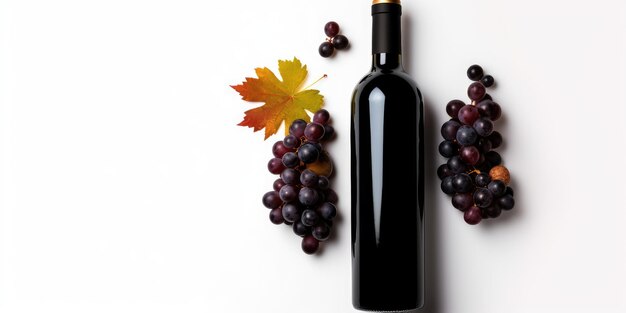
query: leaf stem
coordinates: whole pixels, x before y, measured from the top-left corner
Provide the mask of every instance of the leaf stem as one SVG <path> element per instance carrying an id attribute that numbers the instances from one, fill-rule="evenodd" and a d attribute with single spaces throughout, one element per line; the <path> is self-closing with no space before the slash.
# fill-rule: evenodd
<path id="1" fill-rule="evenodd" d="M 308 89 L 321 80 L 328 77 L 327 73 L 326 75 L 325 73 L 323 76 L 319 78 L 315 81 L 303 89 L 304 90 Z"/>

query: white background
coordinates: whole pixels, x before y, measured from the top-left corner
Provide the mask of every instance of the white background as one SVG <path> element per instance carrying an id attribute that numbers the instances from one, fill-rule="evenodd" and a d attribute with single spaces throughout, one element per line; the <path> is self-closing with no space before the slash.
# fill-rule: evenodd
<path id="1" fill-rule="evenodd" d="M 0 312 L 347 312 L 355 312 L 351 305 L 349 207 L 349 105 L 352 88 L 370 66 L 370 0 L 159 1 L 121 0 L 95 1 L 0 1 Z M 426 306 L 418 312 L 440 313 L 593 312 L 626 312 L 626 167 L 624 163 L 626 100 L 626 4 L 620 0 L 572 1 L 527 0 L 522 2 L 487 0 L 408 1 L 404 1 L 404 59 L 407 71 L 414 77 L 425 96 L 427 167 L 426 179 L 427 271 Z M 271 225 L 260 198 L 276 178 L 265 170 L 276 136 L 264 141 L 262 132 L 238 126 L 244 111 L 261 104 L 244 102 L 229 85 L 237 85 L 261 66 L 277 72 L 277 60 L 298 57 L 309 69 L 308 83 L 325 74 L 329 76 L 314 86 L 324 95 L 338 138 L 327 146 L 335 162 L 334 188 L 339 192 L 340 217 L 331 241 L 324 243 L 322 253 L 312 257 L 300 251 L 300 241 L 287 226 Z M 466 99 L 467 66 L 480 63 L 499 83 L 490 92 L 503 109 L 503 117 L 495 124 L 507 143 L 498 149 L 511 172 L 517 208 L 474 226 L 467 225 L 440 189 L 435 169 L 444 159 L 437 154 L 440 126 L 446 119 L 445 104 L 454 98 Z M 325 60 L 317 54 L 326 21 L 336 20 L 351 43 L 351 48 Z"/>

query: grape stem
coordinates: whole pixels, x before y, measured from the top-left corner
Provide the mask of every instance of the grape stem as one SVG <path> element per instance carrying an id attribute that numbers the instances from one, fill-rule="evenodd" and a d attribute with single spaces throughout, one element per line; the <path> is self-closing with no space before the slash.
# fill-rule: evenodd
<path id="1" fill-rule="evenodd" d="M 315 81 L 306 87 L 305 86 L 304 90 L 308 89 L 318 82 L 324 78 L 327 78 L 328 76 L 329 75 L 325 74 L 323 76 L 319 78 Z"/>

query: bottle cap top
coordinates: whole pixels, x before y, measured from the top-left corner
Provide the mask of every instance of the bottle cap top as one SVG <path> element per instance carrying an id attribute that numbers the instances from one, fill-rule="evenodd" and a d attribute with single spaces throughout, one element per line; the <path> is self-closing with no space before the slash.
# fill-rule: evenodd
<path id="1" fill-rule="evenodd" d="M 400 2 L 402 1 L 398 0 L 373 0 L 372 4 L 379 4 L 386 3 L 401 4 Z"/>

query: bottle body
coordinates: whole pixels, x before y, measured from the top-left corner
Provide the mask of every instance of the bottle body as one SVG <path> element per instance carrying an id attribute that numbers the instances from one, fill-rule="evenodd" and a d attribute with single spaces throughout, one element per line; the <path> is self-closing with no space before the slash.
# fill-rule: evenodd
<path id="1" fill-rule="evenodd" d="M 374 52 L 372 70 L 355 86 L 352 101 L 351 140 L 351 208 L 353 305 L 356 309 L 376 311 L 397 311 L 412 310 L 423 306 L 424 283 L 423 170 L 423 102 L 421 93 L 413 80 L 402 69 L 400 52 Z"/>

